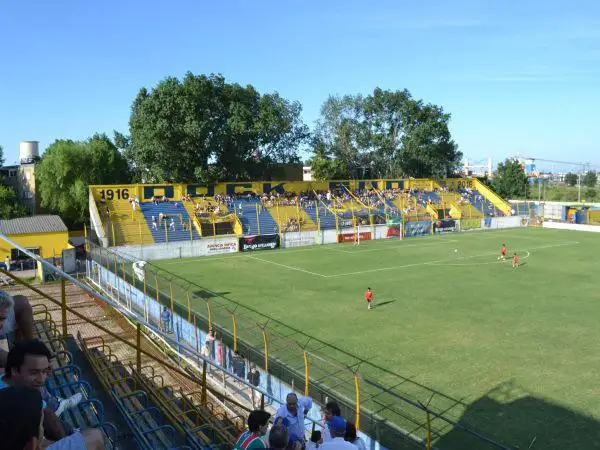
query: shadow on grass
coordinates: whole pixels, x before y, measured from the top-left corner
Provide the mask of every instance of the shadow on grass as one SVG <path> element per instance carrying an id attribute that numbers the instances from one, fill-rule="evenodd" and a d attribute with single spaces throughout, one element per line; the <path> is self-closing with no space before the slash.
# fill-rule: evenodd
<path id="1" fill-rule="evenodd" d="M 215 292 L 204 290 L 198 290 L 193 292 L 193 295 L 203 299 L 210 299 L 215 297 L 216 296 L 224 296 L 230 294 L 230 292 Z"/>
<path id="2" fill-rule="evenodd" d="M 378 309 L 386 305 L 396 302 L 398 300 L 387 300 L 389 301 L 384 301 L 379 303 L 375 303 L 372 305 L 372 309 Z"/>
<path id="3" fill-rule="evenodd" d="M 600 449 L 600 422 L 593 418 L 524 391 L 512 381 L 508 381 L 498 386 L 470 405 L 462 416 L 460 423 L 479 432 L 512 449 L 551 450 L 582 449 Z M 461 430 L 455 428 L 437 441 L 435 447 L 441 449 L 455 449 L 484 450 L 498 448 L 473 439 Z"/>

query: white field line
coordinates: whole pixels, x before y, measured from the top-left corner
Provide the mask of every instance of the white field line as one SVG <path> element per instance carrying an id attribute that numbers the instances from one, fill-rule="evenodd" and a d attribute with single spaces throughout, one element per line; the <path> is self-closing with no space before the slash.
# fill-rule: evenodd
<path id="1" fill-rule="evenodd" d="M 452 262 L 454 259 L 444 258 L 444 259 L 415 263 L 397 266 L 387 267 L 346 273 L 330 275 L 320 275 L 327 278 L 331 278 L 352 275 L 356 275 L 375 272 L 406 268 L 411 267 L 427 265 L 434 265 L 437 263 Z M 580 243 L 576 241 L 572 242 L 556 244 L 530 248 L 531 251 L 564 246 L 570 246 L 578 244 Z M 488 253 L 463 257 L 460 259 L 469 259 L 487 256 L 497 255 L 497 251 L 493 253 Z"/>
<path id="2" fill-rule="evenodd" d="M 263 259 L 253 256 L 248 255 L 247 258 L 248 258 L 271 264 L 292 270 L 293 270 L 313 275 L 322 277 L 327 278 L 327 276 L 322 274 L 310 271 L 296 267 L 283 264 Z"/>
<path id="3" fill-rule="evenodd" d="M 358 254 L 368 252 L 398 250 L 411 247 L 417 247 L 436 246 L 453 243 L 460 242 L 457 240 L 445 240 L 441 242 L 418 244 L 400 244 L 387 246 L 387 247 L 371 249 L 362 250 L 358 249 L 357 250 L 353 250 L 331 249 L 346 253 L 353 254 L 357 253 Z"/>

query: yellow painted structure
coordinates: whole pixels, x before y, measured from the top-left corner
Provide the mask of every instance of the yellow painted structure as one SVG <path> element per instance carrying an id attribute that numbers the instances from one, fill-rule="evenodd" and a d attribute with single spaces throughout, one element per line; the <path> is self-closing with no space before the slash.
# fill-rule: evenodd
<path id="1" fill-rule="evenodd" d="M 42 258 L 62 257 L 62 251 L 72 247 L 68 242 L 69 238 L 68 231 L 62 232 L 35 233 L 13 234 L 7 236 L 19 245 L 28 249 L 39 249 L 39 253 Z M 9 258 L 14 247 L 1 240 L 0 245 L 0 256 L 4 259 L 8 254 Z"/>

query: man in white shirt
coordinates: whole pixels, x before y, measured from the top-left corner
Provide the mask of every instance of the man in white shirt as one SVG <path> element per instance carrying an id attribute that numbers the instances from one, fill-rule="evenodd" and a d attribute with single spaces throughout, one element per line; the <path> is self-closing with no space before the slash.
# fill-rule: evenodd
<path id="1" fill-rule="evenodd" d="M 305 430 L 304 420 L 306 415 L 312 407 L 312 399 L 308 397 L 299 397 L 294 393 L 289 393 L 286 398 L 286 404 L 279 407 L 274 417 L 274 421 L 278 418 L 283 418 L 287 426 L 290 443 L 297 442 L 304 443 L 306 428 Z"/>
<path id="2" fill-rule="evenodd" d="M 351 443 L 344 440 L 344 436 L 346 431 L 346 421 L 340 416 L 333 416 L 328 423 L 328 427 L 332 438 L 332 440 L 323 443 L 319 450 L 356 450 L 356 447 Z"/>

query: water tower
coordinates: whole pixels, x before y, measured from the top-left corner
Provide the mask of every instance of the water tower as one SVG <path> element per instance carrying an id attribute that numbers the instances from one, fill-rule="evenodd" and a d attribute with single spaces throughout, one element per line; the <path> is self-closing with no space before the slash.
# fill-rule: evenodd
<path id="1" fill-rule="evenodd" d="M 39 154 L 39 141 L 20 141 L 20 164 L 32 164 L 36 162 L 40 159 Z"/>

